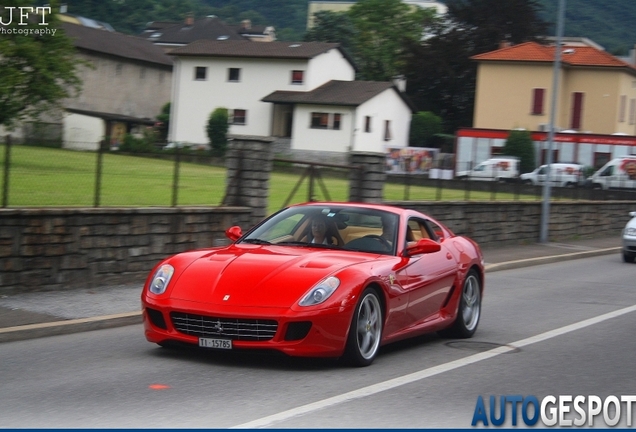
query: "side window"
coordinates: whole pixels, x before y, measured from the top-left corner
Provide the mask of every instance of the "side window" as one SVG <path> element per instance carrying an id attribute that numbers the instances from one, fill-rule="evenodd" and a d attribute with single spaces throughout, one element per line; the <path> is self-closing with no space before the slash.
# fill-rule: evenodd
<path id="1" fill-rule="evenodd" d="M 431 238 L 429 231 L 426 226 L 426 224 L 423 220 L 417 219 L 409 219 L 407 226 L 407 229 L 405 241 L 405 246 L 407 246 L 412 242 L 416 242 L 423 238 Z"/>
<path id="2" fill-rule="evenodd" d="M 442 228 L 437 224 L 429 220 L 426 223 L 430 237 L 431 238 L 437 241 L 440 241 L 444 239 L 444 232 Z"/>

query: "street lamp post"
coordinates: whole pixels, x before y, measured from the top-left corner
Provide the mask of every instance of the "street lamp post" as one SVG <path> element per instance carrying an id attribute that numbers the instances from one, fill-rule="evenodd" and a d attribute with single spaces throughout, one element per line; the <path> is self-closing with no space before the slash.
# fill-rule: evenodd
<path id="1" fill-rule="evenodd" d="M 565 0 L 559 0 L 559 4 L 557 28 L 555 53 L 555 57 L 553 65 L 553 81 L 551 103 L 550 122 L 548 138 L 548 149 L 546 161 L 548 167 L 543 188 L 543 194 L 541 218 L 540 243 L 548 243 L 548 229 L 550 214 L 551 176 L 551 169 L 553 148 L 555 121 L 560 69 L 561 53 L 561 40 L 563 35 Z"/>

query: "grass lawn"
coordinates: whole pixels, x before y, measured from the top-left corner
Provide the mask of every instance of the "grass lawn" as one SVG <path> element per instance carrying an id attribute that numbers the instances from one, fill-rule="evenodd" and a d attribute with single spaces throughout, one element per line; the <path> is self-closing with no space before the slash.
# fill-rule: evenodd
<path id="1" fill-rule="evenodd" d="M 95 201 L 95 190 L 97 163 L 97 153 L 14 145 L 11 149 L 8 207 L 71 206 L 93 206 Z M 168 160 L 122 155 L 108 153 L 103 155 L 100 206 L 171 206 L 173 198 L 174 163 Z M 177 205 L 220 205 L 225 192 L 225 168 L 182 162 L 179 167 L 179 185 L 177 193 Z M 269 211 L 273 212 L 281 208 L 286 201 L 290 203 L 306 202 L 308 198 L 309 182 L 306 178 L 290 199 L 290 194 L 300 179 L 300 175 L 275 172 L 271 176 Z M 329 197 L 336 202 L 348 200 L 349 183 L 347 179 L 324 177 L 324 181 Z M 409 200 L 437 200 L 437 188 L 410 186 L 408 192 Z M 386 183 L 383 196 L 387 200 L 403 200 L 405 196 L 405 185 Z M 442 189 L 441 200 L 465 201 L 465 192 L 462 190 Z M 491 192 L 470 192 L 470 201 L 491 200 Z M 314 183 L 314 198 L 320 200 L 327 198 L 318 183 Z M 514 194 L 497 193 L 496 200 L 514 200 Z M 0 163 L 4 172 L 5 146 L 0 145 Z M 517 198 L 521 200 L 541 200 L 538 196 L 526 195 Z M 4 175 L 0 179 L 1 187 L 4 180 Z"/>

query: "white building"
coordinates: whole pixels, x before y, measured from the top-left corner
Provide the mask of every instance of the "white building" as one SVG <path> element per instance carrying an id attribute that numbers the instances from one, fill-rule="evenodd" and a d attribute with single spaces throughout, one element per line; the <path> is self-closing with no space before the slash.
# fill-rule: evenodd
<path id="1" fill-rule="evenodd" d="M 384 152 L 384 145 L 407 146 L 412 109 L 408 102 L 391 82 L 355 82 L 355 68 L 351 59 L 334 43 L 308 42 L 299 43 L 275 42 L 260 44 L 247 41 L 221 41 L 201 40 L 170 52 L 175 56 L 171 118 L 169 136 L 170 141 L 204 144 L 209 141 L 205 129 L 210 114 L 217 108 L 227 108 L 230 116 L 229 135 L 273 136 L 287 140 L 292 153 L 317 150 L 344 154 L 350 150 Z"/>

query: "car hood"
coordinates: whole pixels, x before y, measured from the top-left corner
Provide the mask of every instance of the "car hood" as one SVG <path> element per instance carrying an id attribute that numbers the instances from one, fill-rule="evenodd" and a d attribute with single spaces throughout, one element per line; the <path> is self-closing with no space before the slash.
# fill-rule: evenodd
<path id="1" fill-rule="evenodd" d="M 379 255 L 295 247 L 241 245 L 233 245 L 227 248 L 211 252 L 195 259 L 178 275 L 170 292 L 170 298 L 210 304 L 247 307 L 291 307 L 312 287 L 330 274 L 347 267 L 376 260 Z"/>

